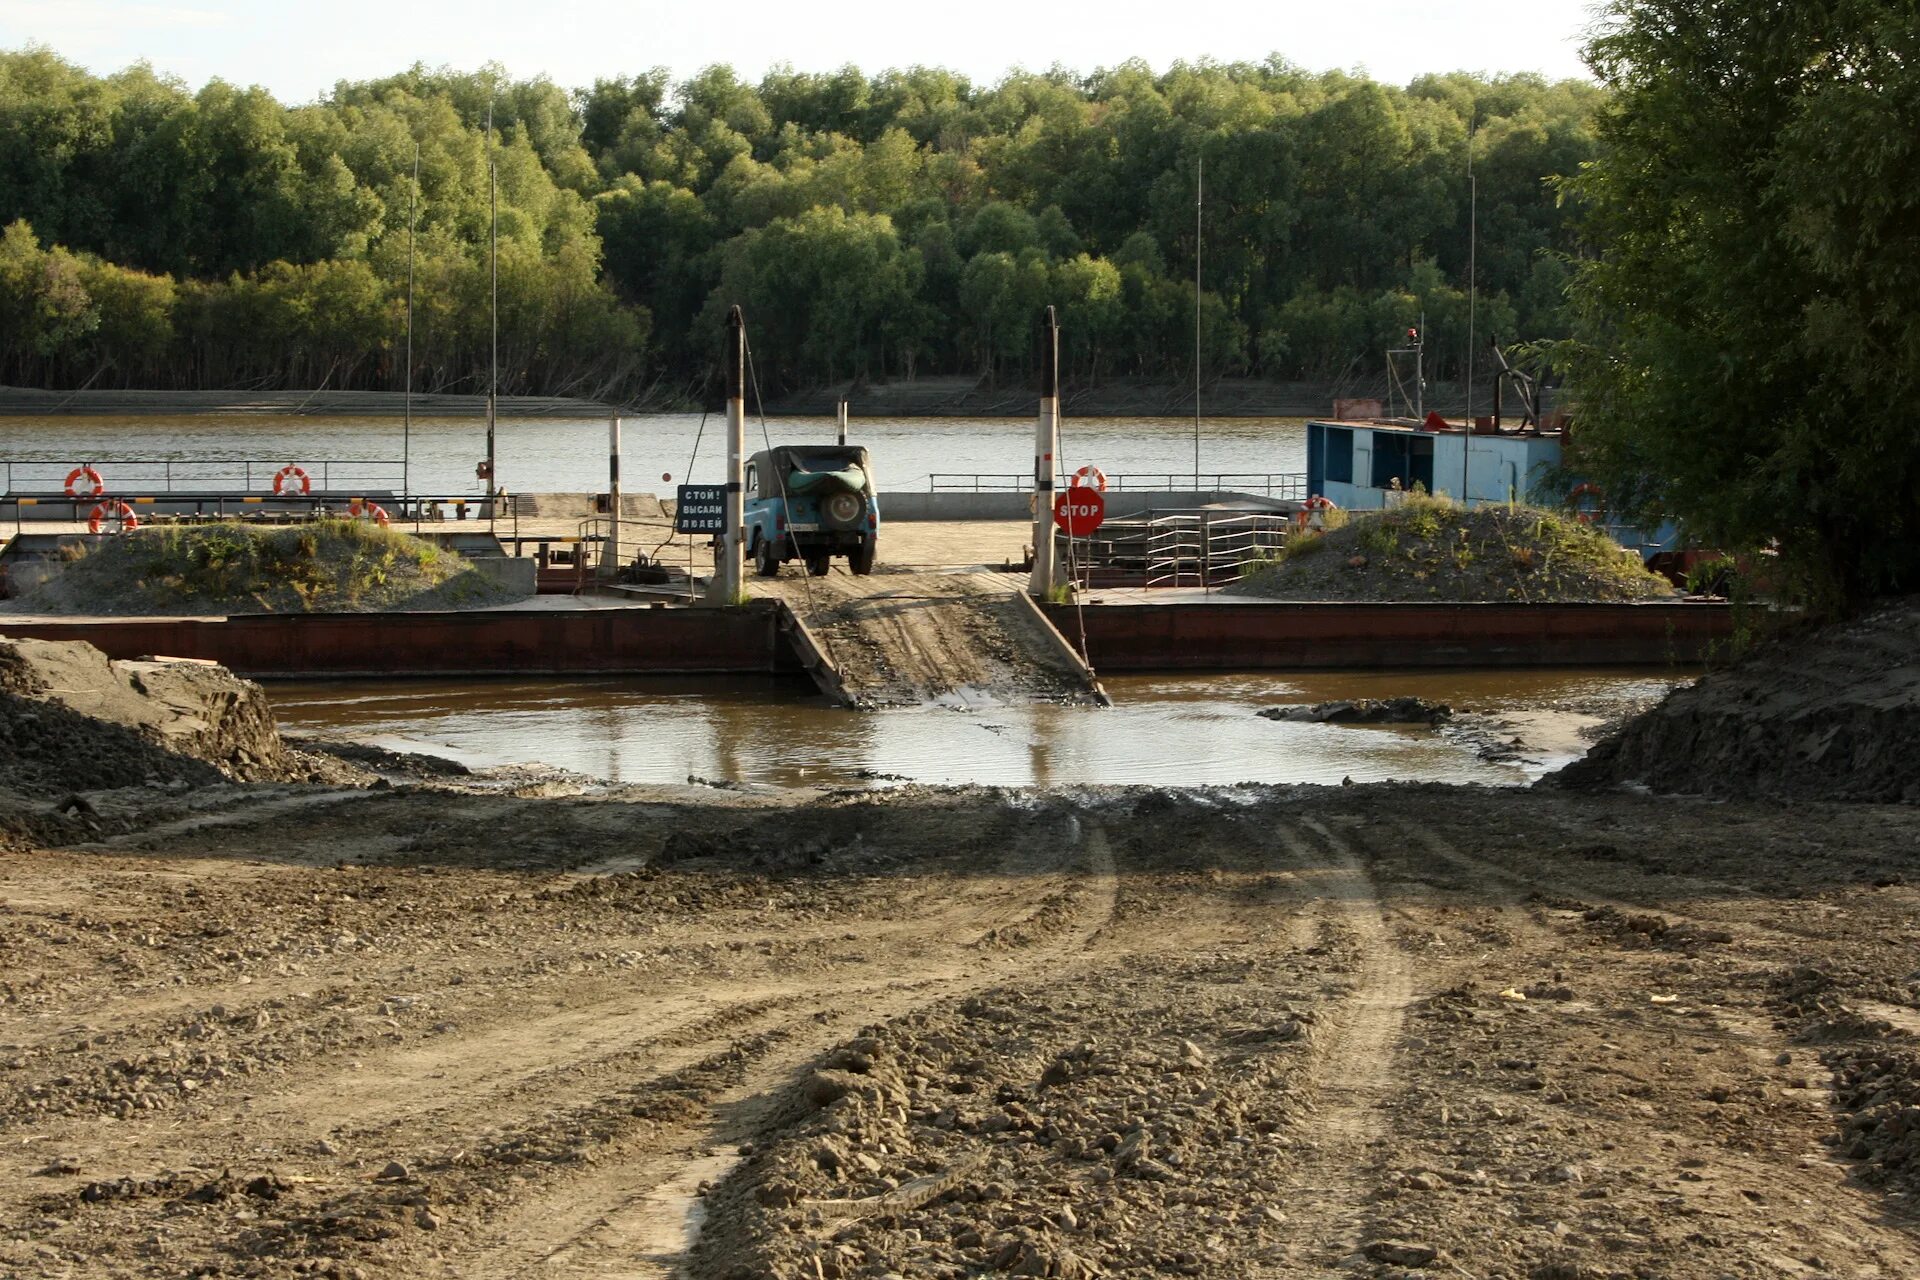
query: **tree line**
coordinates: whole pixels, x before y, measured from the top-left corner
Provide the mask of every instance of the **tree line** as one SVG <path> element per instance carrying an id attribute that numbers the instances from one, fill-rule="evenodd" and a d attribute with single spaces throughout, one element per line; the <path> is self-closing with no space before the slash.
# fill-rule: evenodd
<path id="1" fill-rule="evenodd" d="M 49 386 L 397 388 L 412 230 L 415 386 L 438 391 L 484 390 L 493 335 L 488 306 L 489 168 L 497 189 L 502 393 L 697 397 L 708 383 L 727 305 L 747 308 L 761 381 L 770 388 L 941 374 L 1017 379 L 1029 369 L 1039 309 L 1059 306 L 1070 378 L 1192 376 L 1197 251 L 1202 373 L 1333 380 L 1379 368 L 1380 351 L 1425 316 L 1433 377 L 1456 377 L 1466 353 L 1470 205 L 1477 199 L 1479 333 L 1549 340 L 1569 334 L 1565 287 L 1578 247 L 1571 209 L 1552 182 L 1594 158 L 1602 89 L 1530 76 L 1429 75 L 1403 87 L 1267 61 L 1013 74 L 989 87 L 937 68 L 815 74 L 777 68 L 755 84 L 718 65 L 680 82 L 659 69 L 569 92 L 546 79 L 418 67 L 295 106 L 216 80 L 196 91 L 143 65 L 96 77 L 40 47 L 0 53 L 0 380 Z"/>

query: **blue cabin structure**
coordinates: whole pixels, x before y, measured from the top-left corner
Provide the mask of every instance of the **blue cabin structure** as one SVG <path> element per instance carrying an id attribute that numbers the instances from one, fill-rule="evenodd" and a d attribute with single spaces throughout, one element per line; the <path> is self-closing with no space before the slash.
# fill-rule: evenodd
<path id="1" fill-rule="evenodd" d="M 1307 491 L 1349 511 L 1377 510 L 1392 504 L 1417 486 L 1430 494 L 1464 495 L 1466 506 L 1519 503 L 1558 506 L 1567 495 L 1552 477 L 1562 461 L 1565 432 L 1554 426 L 1505 431 L 1483 424 L 1470 431 L 1457 422 L 1438 423 L 1434 414 L 1424 423 L 1415 419 L 1309 420 L 1307 424 Z M 1677 547 L 1677 530 L 1670 522 L 1651 532 L 1607 521 L 1604 512 L 1595 511 L 1596 520 L 1617 541 L 1648 558 Z"/>

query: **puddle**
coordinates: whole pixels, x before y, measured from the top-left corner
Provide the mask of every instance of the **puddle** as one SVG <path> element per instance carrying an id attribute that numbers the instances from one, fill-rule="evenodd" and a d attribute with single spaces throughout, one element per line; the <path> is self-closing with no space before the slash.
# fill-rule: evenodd
<path id="1" fill-rule="evenodd" d="M 857 713 L 831 707 L 798 680 L 689 678 L 288 682 L 269 686 L 282 727 L 451 757 L 473 767 L 538 763 L 621 783 L 684 783 L 689 777 L 777 786 L 916 783 L 1039 786 L 1118 784 L 1164 785 L 1412 780 L 1522 785 L 1575 757 L 1585 745 L 1576 730 L 1654 699 L 1683 676 L 1669 671 L 1564 671 L 1297 673 L 1123 676 L 1107 680 L 1115 707 L 986 705 L 959 698 L 933 706 Z M 1266 706 L 1403 694 L 1438 700 L 1477 713 L 1451 726 L 1353 726 L 1275 722 L 1254 714 Z"/>

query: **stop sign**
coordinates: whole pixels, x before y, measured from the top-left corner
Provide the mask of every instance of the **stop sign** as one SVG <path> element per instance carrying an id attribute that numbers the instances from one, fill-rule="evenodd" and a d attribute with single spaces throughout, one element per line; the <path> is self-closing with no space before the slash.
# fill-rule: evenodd
<path id="1" fill-rule="evenodd" d="M 1097 529 L 1104 519 L 1104 499 L 1102 494 L 1094 488 L 1076 485 L 1070 487 L 1055 499 L 1053 518 L 1057 526 L 1073 537 L 1087 536 Z"/>

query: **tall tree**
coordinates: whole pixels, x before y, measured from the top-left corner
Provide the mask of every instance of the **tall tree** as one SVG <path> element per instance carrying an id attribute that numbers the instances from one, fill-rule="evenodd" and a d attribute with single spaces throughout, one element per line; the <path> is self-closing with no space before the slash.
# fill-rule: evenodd
<path id="1" fill-rule="evenodd" d="M 1601 480 L 1618 509 L 1679 517 L 1697 540 L 1732 548 L 1777 548 L 1783 572 L 1824 609 L 1920 584 L 1920 465 L 1910 408 L 1920 388 L 1920 191 L 1910 179 L 1920 164 L 1920 26 L 1906 0 L 1614 0 L 1588 58 L 1614 95 L 1599 124 L 1604 151 L 1570 187 L 1589 208 L 1587 231 L 1599 255 L 1582 263 L 1573 284 L 1582 328 L 1572 365 L 1579 391 L 1575 462 Z"/>

